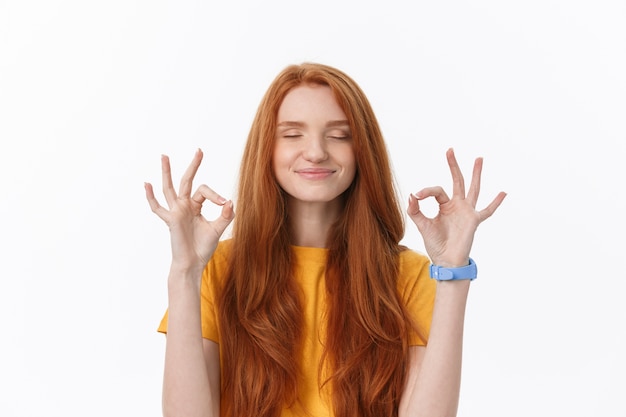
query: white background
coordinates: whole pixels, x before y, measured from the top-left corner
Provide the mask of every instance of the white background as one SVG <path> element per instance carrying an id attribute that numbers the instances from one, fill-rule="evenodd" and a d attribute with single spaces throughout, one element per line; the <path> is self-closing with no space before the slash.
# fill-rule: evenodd
<path id="1" fill-rule="evenodd" d="M 198 178 L 227 197 L 233 195 L 242 146 L 260 98 L 277 72 L 290 63 L 317 61 L 336 66 L 351 75 L 368 94 L 387 138 L 403 200 L 412 192 L 429 185 L 451 186 L 443 153 L 452 146 L 468 176 L 475 156 L 485 157 L 482 208 L 502 189 L 509 194 L 495 216 L 479 227 L 472 255 L 479 265 L 480 277 L 473 285 L 467 313 L 464 373 L 459 416 L 626 416 L 626 386 L 624 280 L 624 193 L 626 141 L 626 3 L 620 0 L 573 1 L 569 0 L 399 2 L 395 1 L 164 1 L 160 0 L 58 1 L 0 0 L 0 416 L 159 416 L 164 339 L 154 331 L 166 307 L 166 277 L 170 258 L 166 226 L 150 212 L 144 196 L 144 180 L 160 188 L 160 153 L 170 154 L 177 179 L 198 146 L 206 152 Z M 406 245 L 422 251 L 422 241 L 411 223 L 407 223 Z"/>

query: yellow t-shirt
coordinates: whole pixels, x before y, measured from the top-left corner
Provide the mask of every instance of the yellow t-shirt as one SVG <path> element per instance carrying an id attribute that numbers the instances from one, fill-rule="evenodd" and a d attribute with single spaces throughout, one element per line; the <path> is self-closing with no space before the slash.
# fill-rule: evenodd
<path id="1" fill-rule="evenodd" d="M 323 320 L 326 296 L 325 273 L 327 250 L 322 248 L 300 247 L 293 246 L 296 268 L 295 278 L 300 284 L 304 297 L 304 342 L 300 360 L 301 378 L 298 382 L 301 405 L 313 416 L 332 416 L 331 403 L 327 389 L 319 390 L 318 369 L 323 349 L 322 342 L 325 332 Z M 407 249 L 400 254 L 399 265 L 398 291 L 415 323 L 425 337 L 429 334 L 435 294 L 435 282 L 430 279 L 428 270 L 430 261 L 427 257 Z M 201 288 L 201 299 L 202 333 L 203 337 L 219 343 L 218 313 L 216 307 L 220 285 L 219 280 L 225 271 L 229 244 L 227 240 L 220 243 L 203 273 Z M 280 417 L 291 417 L 305 415 L 297 404 L 293 409 L 285 409 Z M 419 337 L 418 333 L 412 333 L 410 337 L 410 345 L 425 345 L 426 341 Z M 158 331 L 165 333 L 167 329 L 167 312 L 161 321 Z"/>

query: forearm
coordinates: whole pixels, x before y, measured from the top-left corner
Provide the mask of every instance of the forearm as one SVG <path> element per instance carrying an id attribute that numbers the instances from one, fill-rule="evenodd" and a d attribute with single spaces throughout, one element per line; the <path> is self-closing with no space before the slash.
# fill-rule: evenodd
<path id="1" fill-rule="evenodd" d="M 212 382 L 209 377 L 203 350 L 201 327 L 199 278 L 199 272 L 179 271 L 172 268 L 168 282 L 168 326 L 166 342 L 165 364 L 163 390 L 163 416 L 201 416 L 206 417 L 219 415 L 219 398 L 213 398 L 217 392 L 219 396 L 219 387 L 212 387 Z"/>
<path id="2" fill-rule="evenodd" d="M 438 282 L 430 334 L 421 365 L 417 368 L 411 367 L 406 390 L 400 406 L 400 417 L 406 417 L 426 416 L 431 417 L 451 417 L 456 416 L 459 398 L 461 377 L 463 333 L 465 310 L 470 282 L 465 280 L 450 282 Z"/>

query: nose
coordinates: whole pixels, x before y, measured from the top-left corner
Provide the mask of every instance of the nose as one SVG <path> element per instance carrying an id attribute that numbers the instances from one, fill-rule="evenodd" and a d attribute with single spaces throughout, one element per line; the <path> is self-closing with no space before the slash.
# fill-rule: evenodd
<path id="1" fill-rule="evenodd" d="M 302 154 L 304 158 L 308 161 L 315 163 L 322 162 L 327 159 L 328 155 L 327 151 L 325 138 L 322 136 L 309 137 L 308 140 L 304 141 L 304 148 Z"/>

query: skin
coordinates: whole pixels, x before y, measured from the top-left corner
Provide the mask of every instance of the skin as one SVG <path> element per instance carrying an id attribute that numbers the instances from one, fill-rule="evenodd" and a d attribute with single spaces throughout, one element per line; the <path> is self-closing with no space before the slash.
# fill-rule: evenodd
<path id="1" fill-rule="evenodd" d="M 285 97 L 278 113 L 278 126 L 272 161 L 275 175 L 280 186 L 288 195 L 288 207 L 294 233 L 292 243 L 298 246 L 323 247 L 325 245 L 327 232 L 336 219 L 342 207 L 338 197 L 349 187 L 355 177 L 356 165 L 351 134 L 347 119 L 343 111 L 336 102 L 329 87 L 316 85 L 304 85 L 292 89 Z"/>
<path id="2" fill-rule="evenodd" d="M 199 149 L 182 178 L 177 192 L 172 182 L 169 158 L 162 156 L 162 182 L 167 208 L 161 206 L 155 197 L 151 184 L 145 183 L 146 198 L 153 212 L 167 224 L 170 230 L 172 250 L 172 262 L 168 279 L 168 321 L 163 392 L 163 414 L 219 417 L 219 349 L 216 343 L 202 338 L 200 322 L 200 286 L 202 270 L 212 255 L 223 232 L 234 217 L 233 202 L 225 199 L 205 185 L 200 185 L 192 195 L 192 184 L 204 154 Z M 338 122 L 346 119 L 327 87 L 301 86 L 292 90 L 286 97 L 279 110 L 276 142 L 272 163 L 278 182 L 289 195 L 288 205 L 293 223 L 293 245 L 323 247 L 328 229 L 342 208 L 337 197 L 350 185 L 356 169 L 349 128 Z M 428 347 L 411 347 L 411 364 L 399 411 L 399 416 L 456 416 L 459 398 L 464 316 L 470 281 L 438 282 Z M 466 193 L 464 179 L 453 152 L 450 148 L 446 155 L 452 178 L 452 197 L 439 186 L 425 188 L 409 197 L 407 213 L 422 234 L 427 252 L 433 263 L 447 267 L 457 267 L 467 265 L 475 231 L 480 223 L 490 217 L 502 202 L 506 194 L 500 192 L 486 208 L 476 211 L 483 162 L 481 158 L 476 159 L 469 188 Z M 419 201 L 434 197 L 439 205 L 439 213 L 433 218 L 428 218 L 420 210 Z M 220 216 L 210 222 L 201 215 L 201 207 L 207 201 L 222 207 Z"/>
<path id="3" fill-rule="evenodd" d="M 170 230 L 172 251 L 172 261 L 168 278 L 168 333 L 166 345 L 163 386 L 163 416 L 219 416 L 220 371 L 219 366 L 219 347 L 215 342 L 202 338 L 200 316 L 200 286 L 202 270 L 212 255 L 223 232 L 234 217 L 232 201 L 227 201 L 205 185 L 201 185 L 192 195 L 192 182 L 203 157 L 202 151 L 198 150 L 181 180 L 178 193 L 173 186 L 169 158 L 162 155 L 163 192 L 169 208 L 162 207 L 155 198 L 151 184 L 145 183 L 146 196 L 153 212 L 167 224 Z M 208 222 L 201 214 L 202 204 L 207 200 L 222 207 L 220 217 Z"/>
<path id="4" fill-rule="evenodd" d="M 400 403 L 399 416 L 457 416 L 461 377 L 463 330 L 466 303 L 470 285 L 469 279 L 459 281 L 439 281 L 437 285 L 430 336 L 426 347 L 411 347 L 411 363 L 406 388 Z M 485 209 L 477 211 L 476 205 L 479 194 L 483 161 L 481 157 L 475 160 L 470 188 L 466 194 L 464 179 L 452 149 L 446 152 L 447 161 L 452 175 L 453 193 L 451 197 L 439 186 L 425 188 L 410 196 L 407 213 L 422 235 L 428 255 L 434 264 L 447 267 L 458 267 L 468 265 L 472 242 L 478 225 L 492 215 L 507 195 L 501 191 Z M 439 213 L 433 218 L 428 218 L 420 211 L 419 201 L 427 198 L 435 198 L 439 205 Z"/>

